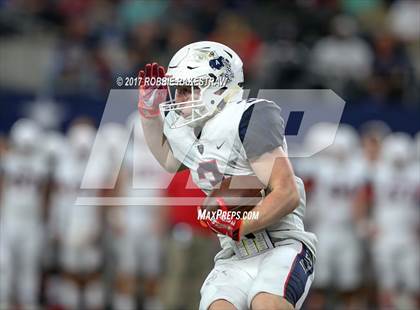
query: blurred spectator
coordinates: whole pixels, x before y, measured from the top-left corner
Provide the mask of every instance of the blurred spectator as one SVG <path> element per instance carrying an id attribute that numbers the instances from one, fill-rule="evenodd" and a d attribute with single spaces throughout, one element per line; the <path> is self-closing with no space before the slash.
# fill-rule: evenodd
<path id="1" fill-rule="evenodd" d="M 373 44 L 375 55 L 373 66 L 373 73 L 369 85 L 372 96 L 377 98 L 378 101 L 387 102 L 399 102 L 403 101 L 410 102 L 413 97 L 414 86 L 415 88 L 412 65 L 403 45 L 398 43 L 396 39 L 391 34 L 384 32 L 376 34 Z"/>
<path id="2" fill-rule="evenodd" d="M 274 26 L 274 32 L 272 37 L 272 41 L 264 43 L 261 48 L 260 57 L 257 58 L 255 67 L 254 78 L 256 82 L 255 88 L 305 88 L 309 86 L 309 81 L 311 77 L 306 67 L 310 51 L 306 46 L 297 41 L 298 31 L 297 19 L 290 16 L 283 16 Z"/>
<path id="3" fill-rule="evenodd" d="M 404 0 L 400 1 L 394 1 L 389 10 L 389 16 L 392 32 L 402 40 L 407 42 L 419 41 L 420 37 L 420 21 L 419 17 L 420 13 L 420 2 L 415 0 Z"/>
<path id="4" fill-rule="evenodd" d="M 326 88 L 330 88 L 343 95 L 347 98 L 353 96 L 354 88 L 358 89 L 366 82 L 372 70 L 373 60 L 373 55 L 369 45 L 357 35 L 358 29 L 357 21 L 348 16 L 337 16 L 332 20 L 331 27 L 331 35 L 321 39 L 316 43 L 313 50 L 312 63 L 313 70 L 322 78 Z M 352 84 L 353 88 L 347 89 Z"/>
<path id="5" fill-rule="evenodd" d="M 205 36 L 209 35 L 212 32 L 216 25 L 217 17 L 219 12 L 224 9 L 223 6 L 225 5 L 223 1 L 219 0 L 211 1 L 201 3 L 200 5 L 196 5 L 193 9 L 195 12 L 194 17 L 195 15 L 195 22 L 197 25 L 197 30 Z"/>
<path id="6" fill-rule="evenodd" d="M 256 60 L 259 55 L 262 42 L 257 33 L 255 33 L 248 23 L 238 14 L 231 12 L 227 12 L 220 15 L 215 28 L 209 39 L 212 41 L 216 41 L 225 44 L 238 53 L 244 64 L 244 75 L 251 72 L 256 68 L 254 68 Z"/>
<path id="7" fill-rule="evenodd" d="M 418 45 L 418 1 L 395 1 L 389 6 L 381 1 L 359 2 L 350 1 L 304 2 L 275 4 L 271 2 L 262 8 L 255 3 L 244 3 L 233 1 L 192 2 L 172 1 L 116 1 L 104 0 L 72 1 L 62 0 L 51 6 L 48 1 L 12 2 L 5 6 L 1 21 L 4 26 L 3 36 L 19 34 L 17 43 L 8 38 L 3 46 L 1 63 L 7 71 L 11 71 L 10 79 L 0 78 L 0 82 L 9 87 L 39 92 L 48 90 L 48 94 L 70 94 L 81 93 L 99 96 L 107 94 L 117 76 L 136 76 L 138 71 L 145 63 L 156 61 L 166 64 L 171 55 L 182 46 L 195 40 L 214 40 L 223 42 L 238 52 L 244 61 L 247 86 L 294 88 L 329 87 L 349 100 L 360 101 L 373 95 L 373 101 L 402 103 L 408 101 L 414 104 L 419 98 L 420 59 Z M 31 53 L 22 52 L 22 68 L 17 67 L 16 50 L 26 50 L 24 35 L 31 38 Z M 40 59 L 34 68 L 41 75 L 41 79 L 34 71 L 25 72 L 31 58 Z M 372 37 L 375 54 L 367 42 Z M 329 35 L 326 27 L 330 23 Z"/>
<path id="8" fill-rule="evenodd" d="M 76 91 L 87 94 L 103 93 L 105 90 L 110 88 L 111 78 L 111 69 L 103 54 L 102 49 L 99 48 L 99 43 L 98 38 L 93 38 L 89 32 L 88 16 L 81 15 L 68 19 L 65 25 L 65 35 L 62 39 L 56 51 L 57 56 L 56 66 L 54 71 L 56 76 L 53 83 L 53 91 L 56 93 L 73 93 Z"/>
<path id="9" fill-rule="evenodd" d="M 162 37 L 162 25 L 156 20 L 152 20 L 139 24 L 138 24 L 131 28 L 125 36 L 126 37 L 124 42 L 127 47 L 127 54 L 129 66 L 126 76 L 131 76 L 136 77 L 140 68 L 144 67 L 146 63 L 154 62 L 158 61 L 164 63 L 164 60 L 159 57 L 164 52 L 164 41 L 166 37 Z"/>
<path id="10" fill-rule="evenodd" d="M 114 2 L 114 7 L 119 11 L 120 19 L 124 26 L 129 29 L 158 20 L 162 15 L 167 7 L 168 3 L 167 1 L 134 1 L 124 0 L 119 4 Z"/>
<path id="11" fill-rule="evenodd" d="M 167 46 L 170 51 L 178 50 L 184 46 L 191 43 L 195 41 L 197 37 L 193 24 L 186 22 L 175 22 L 171 24 L 168 30 L 167 42 Z"/>

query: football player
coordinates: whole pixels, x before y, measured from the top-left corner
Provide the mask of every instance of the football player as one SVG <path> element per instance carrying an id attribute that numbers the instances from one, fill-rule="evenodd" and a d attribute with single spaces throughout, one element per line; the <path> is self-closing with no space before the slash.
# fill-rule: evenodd
<path id="1" fill-rule="evenodd" d="M 372 306 L 377 304 L 376 281 L 374 263 L 370 235 L 374 233 L 374 228 L 371 224 L 371 220 L 373 207 L 373 196 L 372 185 L 374 176 L 381 167 L 380 162 L 380 158 L 383 141 L 391 131 L 389 127 L 385 122 L 378 120 L 371 120 L 360 126 L 360 138 L 362 149 L 362 156 L 358 159 L 360 167 L 364 172 L 365 176 L 365 185 L 361 187 L 356 195 L 356 226 L 357 233 L 361 240 L 362 248 L 362 257 L 363 262 L 362 271 L 362 283 L 361 293 L 366 302 Z"/>
<path id="2" fill-rule="evenodd" d="M 418 196 L 420 185 L 420 178 L 417 164 L 413 162 L 414 145 L 411 137 L 404 133 L 393 133 L 384 140 L 382 149 L 380 166 L 373 178 L 373 216 L 374 234 L 372 235 L 373 257 L 375 264 L 379 288 L 379 300 L 381 307 L 391 307 L 410 308 L 407 304 L 399 304 L 404 300 L 410 300 L 411 303 L 419 301 L 420 280 L 418 276 L 420 272 L 420 253 L 418 232 L 420 225 L 420 218 L 418 200 Z M 411 304 L 411 308 L 415 308 L 419 306 Z"/>
<path id="3" fill-rule="evenodd" d="M 102 281 L 99 273 L 102 261 L 102 251 L 100 245 L 101 225 L 100 206 L 93 206 L 79 205 L 75 203 L 78 196 L 83 195 L 84 191 L 80 188 L 82 180 L 96 133 L 96 129 L 87 121 L 76 120 L 71 126 L 67 136 L 69 148 L 65 154 L 59 158 L 53 177 L 53 190 L 51 202 L 52 207 L 50 220 L 51 230 L 57 241 L 59 250 L 58 259 L 62 273 L 57 286 L 49 285 L 50 289 L 55 290 L 55 296 L 51 298 L 56 298 L 58 303 L 67 308 L 76 308 L 82 305 L 87 308 L 99 308 L 103 307 Z M 89 177 L 103 179 L 103 169 L 96 169 L 96 174 Z"/>
<path id="4" fill-rule="evenodd" d="M 124 309 L 128 310 L 137 308 L 137 295 L 139 291 L 144 292 L 144 300 L 142 308 L 147 309 L 162 309 L 157 295 L 161 263 L 160 255 L 161 241 L 161 234 L 157 233 L 150 235 L 151 231 L 157 231 L 157 224 L 159 216 L 158 207 L 137 205 L 123 205 L 125 206 L 110 207 L 107 211 L 107 217 L 112 233 L 113 248 L 115 252 L 115 292 L 113 298 L 113 305 L 115 309 Z M 158 164 L 154 162 L 149 150 L 145 146 L 145 142 L 137 138 L 129 147 L 126 159 L 118 176 L 117 186 L 112 191 L 112 196 L 135 197 L 141 194 L 133 188 L 133 183 L 141 188 L 154 187 L 159 188 L 163 183 L 162 170 Z M 109 167 L 119 167 L 113 155 L 122 153 L 117 150 L 125 147 L 124 138 L 128 132 L 126 126 L 115 123 L 106 123 L 99 132 L 106 138 L 106 149 L 104 153 L 110 155 L 108 167 L 108 171 L 113 169 Z M 135 137 L 142 137 L 141 126 L 130 118 L 127 125 L 130 130 L 134 127 Z M 132 171 L 134 175 L 134 182 L 129 182 L 128 174 Z M 149 196 L 157 198 L 156 192 L 151 189 L 148 192 Z M 135 115 L 137 121 L 139 116 Z"/>
<path id="5" fill-rule="evenodd" d="M 316 186 L 315 182 L 319 171 L 318 167 L 326 165 L 331 161 L 331 156 L 328 148 L 309 157 L 300 157 L 293 160 L 296 175 L 298 175 L 303 181 L 305 185 L 307 207 L 304 224 L 305 223 L 307 227 L 312 227 L 318 218 L 319 214 L 317 214 L 317 200 L 313 196 Z M 325 145 L 329 145 L 330 140 L 336 131 L 336 125 L 331 123 L 321 122 L 311 127 L 304 139 L 303 148 L 309 153 L 315 153 L 319 146 Z"/>
<path id="6" fill-rule="evenodd" d="M 361 282 L 361 243 L 356 233 L 355 210 L 355 202 L 356 194 L 365 183 L 365 172 L 358 163 L 360 159 L 358 137 L 354 129 L 347 125 L 341 125 L 338 130 L 333 145 L 328 150 L 328 161 L 323 162 L 322 169 L 314 169 L 313 176 L 314 183 L 310 208 L 315 209 L 311 212 L 317 215 L 313 218 L 313 228 L 319 239 L 317 261 L 316 265 L 317 277 L 313 287 L 320 293 L 316 301 L 324 303 L 321 308 L 325 307 L 326 300 L 320 301 L 321 297 L 325 297 L 330 289 L 339 294 L 340 301 L 348 308 L 355 308 Z"/>
<path id="7" fill-rule="evenodd" d="M 45 159 L 39 147 L 42 129 L 33 121 L 28 119 L 20 119 L 13 126 L 10 133 L 10 148 L 1 160 L 3 180 L 1 191 L 0 216 L 1 223 L 0 242 L 0 268 L 6 272 L 0 276 L 1 298 L 1 306 L 5 308 L 12 307 L 12 296 L 15 296 L 17 304 L 23 307 L 36 307 L 38 303 L 40 260 L 41 249 L 44 236 L 43 229 L 43 214 L 46 203 L 45 199 L 46 181 L 48 170 Z M 14 286 L 17 292 L 13 291 Z"/>
<path id="8" fill-rule="evenodd" d="M 316 236 L 304 230 L 305 194 L 302 181 L 295 176 L 288 158 L 280 107 L 274 102 L 261 99 L 244 100 L 241 86 L 244 81 L 242 61 L 232 49 L 220 43 L 204 41 L 190 44 L 180 49 L 170 61 L 167 74 L 169 87 L 175 81 L 175 91 L 164 85 L 153 85 L 148 82 L 165 77 L 165 68 L 155 63 L 147 65 L 139 74 L 142 80 L 138 105 L 146 141 L 155 158 L 167 171 L 172 172 L 189 168 L 195 183 L 208 194 L 225 176 L 255 175 L 267 186 L 269 194 L 253 210 L 260 216 L 255 220 L 218 218 L 205 221 L 209 228 L 218 233 L 222 248 L 215 258 L 215 265 L 202 286 L 200 309 L 289 309 L 301 307 L 313 280 L 313 266 Z M 165 101 L 169 90 L 169 101 Z"/>
<path id="9" fill-rule="evenodd" d="M 363 158 L 361 158 L 361 164 L 366 172 L 369 180 L 371 176 L 375 175 L 380 159 L 381 149 L 383 141 L 390 132 L 391 131 L 389 127 L 386 123 L 376 120 L 372 120 L 374 121 L 369 121 L 362 125 L 361 130 L 361 142 L 363 150 Z"/>

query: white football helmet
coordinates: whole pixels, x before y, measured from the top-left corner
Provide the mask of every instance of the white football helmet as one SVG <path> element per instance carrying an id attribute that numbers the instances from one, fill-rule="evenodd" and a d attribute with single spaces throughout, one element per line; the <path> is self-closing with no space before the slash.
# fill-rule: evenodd
<path id="1" fill-rule="evenodd" d="M 239 56 L 230 48 L 220 43 L 208 41 L 203 41 L 190 44 L 180 49 L 172 58 L 169 64 L 167 73 L 168 81 L 170 86 L 191 86 L 191 100 L 180 102 L 175 102 L 175 95 L 169 86 L 169 100 L 159 105 L 162 113 L 173 111 L 178 115 L 174 121 L 168 125 L 172 128 L 177 128 L 187 125 L 195 127 L 201 124 L 218 112 L 230 101 L 235 100 L 241 100 L 243 92 L 241 87 L 244 80 L 243 75 L 243 63 Z M 187 116 L 181 112 L 186 109 L 191 109 L 191 113 Z M 197 88 L 201 90 L 195 99 L 194 94 L 198 93 Z M 196 90 L 194 93 L 194 86 Z"/>
<path id="2" fill-rule="evenodd" d="M 307 134 L 304 139 L 304 145 L 305 153 L 309 155 L 313 155 L 317 154 L 317 156 L 324 157 L 329 157 L 328 148 L 331 145 L 337 130 L 337 125 L 332 123 L 325 122 L 321 122 L 312 126 L 309 130 Z"/>
<path id="3" fill-rule="evenodd" d="M 49 160 L 56 161 L 63 156 L 67 154 L 68 150 L 68 146 L 67 144 L 68 142 L 62 134 L 56 131 L 48 131 L 50 132 L 46 132 L 43 141 L 43 150 L 45 154 Z"/>
<path id="4" fill-rule="evenodd" d="M 28 119 L 20 119 L 15 122 L 11 130 L 10 135 L 12 145 L 17 149 L 25 152 L 29 152 L 33 151 L 37 149 L 40 141 L 41 135 L 41 129 L 35 121 Z"/>
<path id="5" fill-rule="evenodd" d="M 76 124 L 71 127 L 68 132 L 68 139 L 70 146 L 76 155 L 77 157 L 81 157 L 82 159 L 86 159 L 89 155 L 95 139 L 96 135 L 96 130 L 93 126 L 83 123 L 79 123 L 81 124 Z"/>
<path id="6" fill-rule="evenodd" d="M 331 154 L 338 160 L 345 160 L 350 158 L 350 156 L 358 156 L 359 154 L 358 152 L 360 147 L 358 134 L 354 128 L 349 125 L 345 124 L 341 124 L 338 129 L 333 143 L 330 149 Z"/>
<path id="7" fill-rule="evenodd" d="M 105 124 L 101 127 L 98 135 L 103 136 L 105 145 L 108 151 L 112 153 L 117 153 L 122 151 L 126 146 L 125 142 L 125 138 L 127 134 L 126 127 L 119 123 L 114 122 L 110 122 Z"/>
<path id="8" fill-rule="evenodd" d="M 384 140 L 382 150 L 382 159 L 388 164 L 399 166 L 403 165 L 407 163 L 412 159 L 412 155 L 414 150 L 413 141 L 411 137 L 407 133 L 398 132 L 390 135 Z"/>

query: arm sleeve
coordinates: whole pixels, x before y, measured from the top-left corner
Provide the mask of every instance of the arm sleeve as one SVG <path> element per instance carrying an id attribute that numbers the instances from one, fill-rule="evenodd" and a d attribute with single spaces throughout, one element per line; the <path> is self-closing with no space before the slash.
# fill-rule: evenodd
<path id="1" fill-rule="evenodd" d="M 259 101 L 248 108 L 243 114 L 239 126 L 239 136 L 248 158 L 255 158 L 280 146 L 283 147 L 284 139 L 284 121 L 281 115 L 281 108 L 276 103 L 269 101 Z"/>

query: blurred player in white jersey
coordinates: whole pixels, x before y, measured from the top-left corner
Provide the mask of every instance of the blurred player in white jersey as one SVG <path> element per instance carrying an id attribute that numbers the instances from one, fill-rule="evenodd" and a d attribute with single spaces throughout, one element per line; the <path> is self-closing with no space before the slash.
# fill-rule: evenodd
<path id="1" fill-rule="evenodd" d="M 115 293 L 113 297 L 113 304 L 116 309 L 124 309 L 128 310 L 137 308 L 138 294 L 141 290 L 143 297 L 143 309 L 161 309 L 158 293 L 159 278 L 161 270 L 161 264 L 162 230 L 159 226 L 162 222 L 160 217 L 161 209 L 157 203 L 159 197 L 163 196 L 161 188 L 164 184 L 165 175 L 159 165 L 154 159 L 144 140 L 141 125 L 131 117 L 126 124 L 128 128 L 113 126 L 113 134 L 105 134 L 108 138 L 113 135 L 120 136 L 119 142 L 124 141 L 123 135 L 129 133 L 134 129 L 134 142 L 129 145 L 126 154 L 126 160 L 119 174 L 119 188 L 118 195 L 124 197 L 154 199 L 156 203 L 150 205 L 136 204 L 111 208 L 111 220 L 114 230 L 114 245 L 116 256 L 116 273 Z M 112 128 L 104 128 L 104 131 L 108 131 Z M 111 144 L 109 153 L 113 153 Z M 138 119 L 137 112 L 135 116 Z"/>
<path id="2" fill-rule="evenodd" d="M 303 142 L 303 148 L 306 152 L 314 155 L 307 157 L 300 157 L 292 160 L 295 165 L 295 170 L 297 175 L 302 178 L 305 185 L 306 196 L 308 208 L 306 212 L 305 223 L 308 227 L 312 227 L 315 223 L 318 216 L 316 204 L 320 202 L 314 199 L 314 195 L 316 177 L 321 167 L 323 167 L 329 163 L 331 159 L 330 148 L 323 149 L 322 151 L 318 151 L 321 146 L 326 146 L 331 144 L 331 136 L 335 137 L 336 128 L 336 124 L 325 122 L 321 122 L 312 126 L 306 136 Z"/>
<path id="3" fill-rule="evenodd" d="M 95 205 L 77 205 L 75 200 L 85 192 L 80 189 L 93 142 L 96 134 L 95 128 L 88 121 L 76 121 L 68 131 L 68 149 L 65 155 L 60 157 L 53 176 L 54 188 L 51 201 L 52 206 L 51 217 L 51 230 L 58 242 L 59 254 L 58 260 L 62 274 L 58 285 L 49 285 L 55 292 L 55 297 L 58 303 L 70 309 L 82 306 L 88 309 L 103 307 L 103 287 L 100 274 L 100 269 L 102 261 L 102 254 L 100 245 L 101 228 L 102 222 L 100 214 L 101 208 Z M 102 178 L 103 169 L 97 167 L 95 175 L 91 175 L 95 182 Z M 93 197 L 99 193 L 91 193 Z"/>
<path id="4" fill-rule="evenodd" d="M 377 172 L 381 167 L 381 160 L 382 145 L 384 140 L 391 131 L 388 125 L 382 121 L 374 120 L 372 121 L 368 121 L 360 127 L 362 151 L 363 149 L 362 156 L 359 163 L 365 172 L 366 178 L 366 185 L 358 193 L 357 202 L 359 222 L 359 232 L 361 236 L 367 236 L 371 233 L 367 223 L 370 215 L 369 211 L 369 207 L 371 207 L 372 201 L 372 181 Z"/>
<path id="5" fill-rule="evenodd" d="M 391 307 L 410 308 L 409 303 L 413 309 L 420 306 L 419 302 L 420 280 L 420 255 L 419 238 L 420 216 L 419 201 L 420 177 L 418 169 L 418 163 L 413 162 L 414 146 L 411 137 L 403 133 L 394 133 L 384 140 L 381 156 L 381 165 L 373 179 L 373 221 L 375 232 L 373 239 L 373 252 L 380 295 L 379 299 L 381 307 L 386 308 Z"/>
<path id="6" fill-rule="evenodd" d="M 357 232 L 361 240 L 363 255 L 362 278 L 363 286 L 361 292 L 363 294 L 361 297 L 367 304 L 372 306 L 377 304 L 376 297 L 376 281 L 374 263 L 370 237 L 373 232 L 371 224 L 373 198 L 372 194 L 372 184 L 374 176 L 380 168 L 380 160 L 382 145 L 383 141 L 391 131 L 388 125 L 382 121 L 376 120 L 372 120 L 363 124 L 360 129 L 361 143 L 363 152 L 359 163 L 365 174 L 366 182 L 360 189 L 356 196 L 356 218 Z"/>
<path id="7" fill-rule="evenodd" d="M 66 154 L 67 150 L 66 140 L 63 134 L 54 130 L 45 130 L 43 138 L 40 144 L 45 157 L 48 169 L 48 176 L 46 181 L 47 193 L 46 197 L 47 205 L 44 218 L 45 228 L 45 234 L 44 243 L 41 260 L 41 289 L 40 300 L 41 304 L 49 304 L 52 300 L 45 294 L 49 293 L 47 286 L 52 283 L 58 270 L 58 256 L 56 239 L 54 237 L 54 233 L 51 229 L 52 220 L 51 219 L 53 208 L 51 206 L 51 197 L 54 188 L 53 186 L 54 182 L 53 178 L 60 158 Z"/>
<path id="8" fill-rule="evenodd" d="M 269 190 L 264 200 L 253 209 L 260 215 L 257 220 L 227 219 L 219 218 L 206 221 L 207 226 L 218 233 L 222 249 L 215 257 L 215 266 L 202 286 L 200 309 L 288 309 L 301 307 L 312 284 L 316 237 L 304 229 L 303 220 L 305 209 L 305 194 L 302 180 L 295 176 L 287 156 L 287 146 L 284 134 L 284 122 L 281 115 L 281 109 L 276 103 L 262 99 L 243 99 L 243 74 L 242 61 L 234 51 L 225 45 L 215 42 L 204 41 L 192 43 L 180 49 L 169 62 L 167 75 L 175 80 L 174 91 L 167 102 L 168 88 L 152 86 L 153 80 L 165 77 L 165 69 L 157 64 L 149 64 L 139 73 L 143 81 L 140 88 L 139 110 L 147 144 L 158 162 L 169 172 L 190 169 L 193 180 L 207 195 L 226 176 L 256 176 Z M 254 240 L 262 241 L 257 247 Z"/>
<path id="9" fill-rule="evenodd" d="M 358 162 L 360 158 L 360 148 L 357 134 L 354 129 L 347 125 L 341 125 L 338 130 L 333 145 L 326 150 L 328 154 L 322 165 L 313 165 L 313 190 L 311 194 L 311 200 L 312 228 L 316 233 L 319 239 L 317 260 L 316 264 L 317 276 L 313 287 L 317 289 L 316 307 L 324 308 L 327 302 L 325 298 L 328 292 L 332 291 L 339 294 L 339 299 L 347 308 L 355 307 L 355 296 L 361 284 L 361 248 L 355 229 L 354 207 L 355 195 L 360 187 L 365 183 L 364 172 Z"/>
<path id="10" fill-rule="evenodd" d="M 361 134 L 361 142 L 363 149 L 363 158 L 361 158 L 361 162 L 364 166 L 363 169 L 367 171 L 368 178 L 375 173 L 378 165 L 381 154 L 382 143 L 386 136 L 390 134 L 391 130 L 387 124 L 381 121 L 373 120 L 374 121 L 369 121 L 362 125 L 360 130 Z"/>
<path id="11" fill-rule="evenodd" d="M 1 165 L 3 177 L 3 182 L 1 190 L 0 227 L 1 231 L 0 236 L 0 269 L 7 271 L 0 276 L 0 302 L 4 308 L 12 307 L 14 303 L 25 307 L 37 307 L 38 301 L 40 258 L 43 236 L 43 213 L 45 205 L 45 182 L 47 171 L 45 159 L 39 149 L 40 140 L 42 136 L 41 128 L 34 122 L 27 119 L 21 119 L 14 124 L 10 133 L 11 147 L 2 159 Z"/>
<path id="12" fill-rule="evenodd" d="M 416 164 L 420 165 L 420 130 L 415 136 L 415 151 L 413 159 L 415 163 Z"/>

